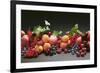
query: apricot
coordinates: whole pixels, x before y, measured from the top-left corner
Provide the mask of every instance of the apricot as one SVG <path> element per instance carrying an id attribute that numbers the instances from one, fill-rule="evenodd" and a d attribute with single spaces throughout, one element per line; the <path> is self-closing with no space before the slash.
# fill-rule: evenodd
<path id="1" fill-rule="evenodd" d="M 43 45 L 44 50 L 45 52 L 45 50 L 50 48 L 51 46 L 51 44 L 49 43 L 44 43 L 44 47 Z"/>
<path id="2" fill-rule="evenodd" d="M 45 33 L 42 37 L 42 41 L 45 43 L 48 43 L 49 41 L 49 36 L 46 34 Z"/>
<path id="3" fill-rule="evenodd" d="M 43 52 L 43 46 L 40 46 L 36 45 L 35 48 L 36 50 L 39 54 Z"/>
<path id="4" fill-rule="evenodd" d="M 63 49 L 67 47 L 67 43 L 61 42 L 60 44 L 60 48 L 61 48 Z"/>
<path id="5" fill-rule="evenodd" d="M 63 43 L 64 41 L 65 43 L 68 42 L 69 38 L 69 36 L 68 35 L 64 35 L 64 37 L 63 35 L 61 39 Z"/>

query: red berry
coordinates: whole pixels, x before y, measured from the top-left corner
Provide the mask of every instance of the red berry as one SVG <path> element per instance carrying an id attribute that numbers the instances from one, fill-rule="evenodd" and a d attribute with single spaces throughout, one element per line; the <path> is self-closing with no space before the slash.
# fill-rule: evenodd
<path id="1" fill-rule="evenodd" d="M 83 48 L 82 49 L 83 52 L 87 50 L 86 49 L 85 47 Z"/>
<path id="2" fill-rule="evenodd" d="M 55 51 L 59 54 L 61 54 L 62 50 L 60 48 Z"/>
<path id="3" fill-rule="evenodd" d="M 34 53 L 32 49 L 28 49 L 26 52 L 25 57 L 29 57 L 27 58 L 33 57 Z"/>
<path id="4" fill-rule="evenodd" d="M 79 44 L 78 47 L 78 49 L 82 49 L 82 44 Z"/>

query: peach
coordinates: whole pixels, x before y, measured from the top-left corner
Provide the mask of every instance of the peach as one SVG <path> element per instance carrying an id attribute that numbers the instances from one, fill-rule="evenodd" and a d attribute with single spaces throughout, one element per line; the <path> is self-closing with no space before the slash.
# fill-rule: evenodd
<path id="1" fill-rule="evenodd" d="M 40 46 L 36 45 L 35 48 L 36 50 L 39 54 L 43 52 L 43 46 Z"/>
<path id="2" fill-rule="evenodd" d="M 63 35 L 61 39 L 63 43 L 64 41 L 65 43 L 68 42 L 69 38 L 69 36 L 68 35 L 64 35 L 64 37 Z"/>
<path id="3" fill-rule="evenodd" d="M 44 50 L 45 52 L 45 50 L 50 48 L 51 46 L 51 44 L 49 43 L 44 43 L 44 47 L 43 45 Z"/>
<path id="4" fill-rule="evenodd" d="M 61 42 L 60 44 L 60 48 L 61 48 L 63 49 L 67 47 L 67 43 Z"/>
<path id="5" fill-rule="evenodd" d="M 48 43 L 49 41 L 49 36 L 46 34 L 45 33 L 42 37 L 42 41 L 45 43 Z"/>

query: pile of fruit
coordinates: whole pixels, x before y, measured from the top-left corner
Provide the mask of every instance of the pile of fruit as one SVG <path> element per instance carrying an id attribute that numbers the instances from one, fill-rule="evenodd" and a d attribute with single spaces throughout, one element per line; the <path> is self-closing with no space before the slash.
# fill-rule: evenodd
<path id="1" fill-rule="evenodd" d="M 90 33 L 89 31 L 82 33 L 84 32 L 82 32 L 78 29 L 78 25 L 76 23 L 76 26 L 75 24 L 69 32 L 62 33 L 62 31 L 54 31 L 56 30 L 52 31 L 48 30 L 44 27 L 39 26 L 35 26 L 32 31 L 31 29 L 30 31 L 30 29 L 27 31 L 25 31 L 21 30 L 21 53 L 22 57 L 27 58 L 33 58 L 37 57 L 41 54 L 43 54 L 47 56 L 52 56 L 58 54 L 65 53 L 65 54 L 69 53 L 73 55 L 76 55 L 78 57 L 84 57 L 89 51 L 90 53 Z"/>

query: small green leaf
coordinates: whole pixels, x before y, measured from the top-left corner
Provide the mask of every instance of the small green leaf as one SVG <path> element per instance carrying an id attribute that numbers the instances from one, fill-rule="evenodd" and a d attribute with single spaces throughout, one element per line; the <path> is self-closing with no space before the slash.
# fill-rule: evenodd
<path id="1" fill-rule="evenodd" d="M 46 31 L 45 27 L 37 26 L 36 25 L 33 29 L 33 33 L 37 33 L 35 34 L 38 35 L 42 32 Z"/>
<path id="2" fill-rule="evenodd" d="M 75 24 L 72 28 L 70 32 L 70 35 L 74 35 L 72 34 L 77 33 L 79 32 L 78 25 L 79 24 Z"/>
<path id="3" fill-rule="evenodd" d="M 63 33 L 61 32 L 63 31 L 53 31 L 53 35 L 57 36 Z"/>

